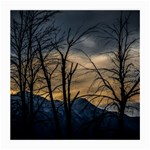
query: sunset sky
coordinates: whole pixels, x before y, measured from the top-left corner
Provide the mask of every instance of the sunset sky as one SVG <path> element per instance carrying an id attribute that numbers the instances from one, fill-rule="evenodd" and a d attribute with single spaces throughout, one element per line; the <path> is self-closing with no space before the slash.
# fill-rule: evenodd
<path id="1" fill-rule="evenodd" d="M 85 29 L 98 23 L 101 24 L 110 24 L 108 25 L 115 23 L 117 19 L 120 15 L 120 11 L 62 11 L 56 15 L 55 18 L 55 22 L 56 26 L 60 26 L 62 31 L 63 31 L 67 32 L 70 27 L 73 34 L 74 33 L 75 33 L 80 26 L 82 26 L 81 31 L 84 31 Z M 110 44 L 109 45 L 105 45 L 105 41 L 99 38 L 99 34 L 97 33 L 95 34 L 94 34 L 89 37 L 83 37 L 84 41 L 79 44 L 78 48 L 82 49 L 87 55 L 89 55 L 97 67 L 106 67 L 111 66 L 111 62 L 109 57 L 105 54 L 107 52 L 116 50 L 114 46 Z M 75 73 L 75 77 L 74 82 L 72 86 L 72 92 L 73 96 L 77 91 L 80 91 L 80 95 L 84 95 L 88 90 L 90 85 L 92 84 L 93 78 L 95 78 L 95 74 L 91 73 L 89 74 L 84 70 L 82 66 L 79 66 L 78 69 L 77 73 Z M 89 68 L 93 68 L 89 61 L 85 56 L 83 53 L 78 50 L 74 49 L 73 48 L 70 52 L 69 58 L 68 59 Z M 139 11 L 133 11 L 130 20 L 130 30 L 134 30 L 136 35 L 140 36 L 139 35 L 139 27 L 140 29 L 139 20 Z M 11 14 L 11 19 L 14 18 L 18 18 L 17 11 L 12 11 Z M 56 99 L 62 99 L 60 91 L 55 93 Z M 139 46 L 136 46 L 134 49 L 135 53 L 139 51 Z M 136 61 L 136 65 L 139 66 L 139 58 L 137 58 Z M 124 14 L 128 14 L 130 12 L 128 11 L 123 11 Z M 93 90 L 95 90 L 97 85 L 96 84 L 94 88 L 93 86 Z M 139 99 L 139 96 L 134 99 Z M 39 94 L 43 92 L 38 93 Z"/>

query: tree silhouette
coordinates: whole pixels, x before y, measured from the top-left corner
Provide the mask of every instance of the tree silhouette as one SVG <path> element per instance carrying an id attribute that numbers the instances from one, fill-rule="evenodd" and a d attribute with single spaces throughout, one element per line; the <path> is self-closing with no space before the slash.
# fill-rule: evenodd
<path id="1" fill-rule="evenodd" d="M 12 100 L 11 107 L 14 116 L 10 118 L 17 120 L 13 126 L 16 129 L 12 131 L 14 135 L 19 125 L 21 125 L 21 133 L 23 125 L 23 134 L 15 135 L 25 138 L 35 138 L 36 135 L 41 135 L 42 133 L 38 131 L 40 126 L 44 131 L 45 129 L 51 132 L 43 136 L 52 137 L 57 139 L 66 138 L 73 138 L 78 134 L 74 133 L 79 124 L 81 128 L 81 135 L 87 131 L 87 137 L 93 136 L 97 138 L 105 136 L 106 131 L 109 127 L 104 130 L 105 126 L 103 122 L 110 115 L 115 115 L 118 119 L 118 138 L 124 138 L 124 115 L 127 104 L 138 96 L 140 92 L 140 74 L 138 61 L 138 48 L 136 47 L 139 41 L 138 35 L 130 25 L 130 20 L 133 13 L 125 14 L 121 12 L 120 16 L 114 24 L 98 24 L 88 27 L 81 26 L 75 30 L 70 27 L 65 33 L 63 26 L 56 26 L 57 22 L 54 17 L 59 11 L 14 11 L 11 20 L 11 88 L 19 93 L 20 98 L 15 99 Z M 80 46 L 84 46 L 87 41 L 82 45 L 80 45 L 85 40 L 92 35 L 99 36 L 100 40 L 104 40 L 106 47 L 112 51 L 102 52 L 108 59 L 109 64 L 100 68 L 88 54 L 86 54 Z M 75 81 L 78 85 L 82 83 L 82 76 L 87 73 L 90 73 L 90 80 L 94 73 L 95 76 L 89 89 L 93 89 L 91 94 L 80 95 L 83 91 L 77 89 L 74 93 Z M 74 62 L 72 55 L 81 51 L 89 61 L 92 67 L 88 68 L 89 64 L 85 66 L 80 62 Z M 100 100 L 97 107 L 86 101 L 86 99 L 77 99 L 80 97 L 87 97 L 89 101 Z M 74 104 L 75 100 L 81 100 L 81 111 L 75 110 L 74 112 L 73 108 L 78 109 Z M 107 109 L 115 104 L 118 111 L 117 113 L 108 112 Z M 98 106 L 103 101 L 106 105 L 103 110 L 99 109 Z M 87 119 L 81 121 L 81 126 L 78 122 L 87 115 Z M 63 101 L 55 101 L 57 96 Z M 84 110 L 89 112 L 89 114 L 84 114 Z M 77 122 L 77 125 L 73 125 L 73 121 Z M 78 107 L 79 103 L 75 103 Z M 20 112 L 22 115 L 20 118 Z M 83 85 L 82 90 L 85 85 Z M 82 103 L 84 107 L 82 108 Z M 91 107 L 92 109 L 88 111 Z"/>
<path id="2" fill-rule="evenodd" d="M 32 132 L 33 121 L 34 122 L 33 94 L 35 90 L 35 85 L 38 79 L 37 75 L 41 67 L 41 64 L 37 62 L 36 55 L 37 51 L 36 47 L 36 39 L 37 37 L 41 37 L 43 35 L 43 31 L 47 29 L 47 28 L 48 27 L 44 25 L 58 12 L 56 11 L 18 11 L 20 12 L 16 12 L 17 17 L 13 18 L 12 17 L 11 36 L 11 71 L 12 71 L 11 75 L 12 83 L 17 87 L 16 91 L 20 92 L 22 104 L 22 116 L 25 126 L 28 125 Z M 26 98 L 26 94 L 24 94 L 28 91 L 30 92 L 29 101 L 29 106 L 27 106 Z"/>
<path id="3" fill-rule="evenodd" d="M 52 43 L 55 49 L 58 53 L 60 57 L 61 69 L 61 73 L 60 71 L 61 76 L 62 90 L 64 108 L 66 116 L 66 121 L 67 135 L 70 139 L 71 138 L 72 132 L 72 127 L 71 108 L 73 103 L 79 95 L 80 91 L 77 91 L 74 97 L 71 97 L 71 88 L 73 77 L 77 69 L 78 65 L 78 63 L 74 63 L 69 61 L 68 59 L 70 51 L 76 46 L 80 43 L 83 42 L 83 37 L 91 34 L 97 32 L 96 29 L 98 25 L 93 25 L 95 26 L 92 26 L 83 31 L 80 31 L 82 26 L 77 29 L 75 33 L 72 33 L 72 31 L 70 27 L 69 29 L 66 36 L 63 35 L 61 38 L 58 38 L 59 40 L 57 40 L 57 36 L 56 37 L 54 43 Z M 58 42 L 58 41 L 62 41 L 60 39 L 63 39 L 62 42 Z M 62 49 L 63 45 L 65 47 Z"/>
<path id="4" fill-rule="evenodd" d="M 53 32 L 53 31 L 58 30 L 51 26 L 51 32 L 47 32 L 47 34 L 43 33 L 45 34 L 41 37 L 39 38 L 36 37 L 38 48 L 37 46 L 38 52 L 38 56 L 41 66 L 43 73 L 44 78 L 42 78 L 46 81 L 46 85 L 44 84 L 45 85 L 40 88 L 44 89 L 47 88 L 48 90 L 48 95 L 46 96 L 49 96 L 51 102 L 54 118 L 55 123 L 56 127 L 56 133 L 58 138 L 62 137 L 61 136 L 61 132 L 59 120 L 56 105 L 55 107 L 54 96 L 54 92 L 60 85 L 58 85 L 54 86 L 52 82 L 54 80 L 53 75 L 58 67 L 59 65 L 59 63 L 58 58 L 54 58 L 52 59 L 51 53 L 53 49 L 52 45 L 46 44 L 46 46 L 44 41 L 43 43 L 43 39 L 45 41 L 46 38 L 45 38 L 48 33 L 49 37 L 51 33 L 52 36 Z M 48 47 L 48 51 L 47 49 Z"/>
<path id="5" fill-rule="evenodd" d="M 96 77 L 93 82 L 92 84 L 96 83 L 94 82 L 99 82 L 99 85 L 97 89 L 95 94 L 93 94 L 89 95 L 95 98 L 99 97 L 102 100 L 109 100 L 109 104 L 107 105 L 116 105 L 119 112 L 119 135 L 122 136 L 124 122 L 123 124 L 124 116 L 125 109 L 127 102 L 132 100 L 136 95 L 139 95 L 140 91 L 139 84 L 140 80 L 140 76 L 138 66 L 137 66 L 135 61 L 137 60 L 136 57 L 138 57 L 136 50 L 134 50 L 135 46 L 139 39 L 137 35 L 133 32 L 133 29 L 130 29 L 130 23 L 129 25 L 130 18 L 132 13 L 131 12 L 128 16 L 124 16 L 122 12 L 120 16 L 120 17 L 115 24 L 109 25 L 102 25 L 101 27 L 100 34 L 101 32 L 100 37 L 104 39 L 106 42 L 106 46 L 111 46 L 113 45 L 116 50 L 106 53 L 105 55 L 109 56 L 111 61 L 111 65 L 107 68 L 98 68 L 91 58 L 86 54 L 85 54 L 93 65 L 94 69 L 88 69 L 93 71 L 96 73 Z M 100 92 L 100 94 L 96 93 Z"/>

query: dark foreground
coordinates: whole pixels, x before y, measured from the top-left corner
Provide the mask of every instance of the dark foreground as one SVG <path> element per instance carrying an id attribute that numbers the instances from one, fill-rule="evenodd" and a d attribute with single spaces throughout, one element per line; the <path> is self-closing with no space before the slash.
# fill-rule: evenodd
<path id="1" fill-rule="evenodd" d="M 50 139 L 106 139 L 140 139 L 140 117 L 130 117 L 124 114 L 124 125 L 120 133 L 120 127 L 118 123 L 118 114 L 114 112 L 105 111 L 96 107 L 84 99 L 77 99 L 72 106 L 71 115 L 72 120 L 71 121 L 71 129 L 69 133 L 66 124 L 66 119 L 64 110 L 63 105 L 60 101 L 56 101 L 55 104 L 57 107 L 58 117 L 59 115 L 60 132 L 56 129 L 54 120 L 50 101 L 44 100 L 40 96 L 35 96 L 34 101 L 34 117 L 31 122 L 28 117 L 25 123 L 21 115 L 20 97 L 17 95 L 11 97 L 11 139 L 43 139 L 41 140 Z M 26 103 L 28 107 L 28 102 L 26 102 Z M 42 105 L 40 107 L 41 101 Z"/>

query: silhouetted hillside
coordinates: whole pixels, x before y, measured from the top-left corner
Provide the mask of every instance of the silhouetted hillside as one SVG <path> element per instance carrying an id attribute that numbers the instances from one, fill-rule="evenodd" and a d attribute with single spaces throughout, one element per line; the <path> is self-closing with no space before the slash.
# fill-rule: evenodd
<path id="1" fill-rule="evenodd" d="M 118 115 L 116 112 L 112 112 L 106 111 L 96 107 L 85 99 L 81 98 L 77 98 L 72 105 L 71 113 L 72 121 L 72 128 L 71 139 L 118 139 Z M 19 94 L 11 96 L 11 139 L 57 139 L 56 135 L 56 131 L 53 113 L 52 110 L 51 102 L 39 96 L 34 95 L 34 124 L 31 131 L 29 127 L 30 118 L 28 118 L 29 123 L 25 124 L 23 123 L 21 115 L 22 111 L 21 106 L 21 102 Z M 139 139 L 139 117 L 130 117 L 126 115 L 124 117 L 124 130 L 123 139 Z M 59 117 L 59 121 L 61 128 L 61 139 L 68 139 L 67 135 L 66 120 L 64 108 L 62 101 L 56 100 L 55 103 L 57 111 Z M 29 115 L 29 104 L 28 100 L 29 96 L 29 93 L 26 93 L 26 104 L 28 112 Z"/>

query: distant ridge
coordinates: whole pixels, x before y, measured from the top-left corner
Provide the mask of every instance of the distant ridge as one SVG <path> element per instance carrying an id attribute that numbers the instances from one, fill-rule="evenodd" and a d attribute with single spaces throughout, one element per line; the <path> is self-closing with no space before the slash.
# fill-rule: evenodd
<path id="1" fill-rule="evenodd" d="M 72 121 L 72 138 L 75 139 L 116 139 L 116 133 L 118 126 L 117 112 L 108 111 L 105 111 L 101 108 L 99 108 L 92 104 L 90 102 L 83 98 L 77 98 L 72 105 L 71 111 Z M 54 136 L 56 135 L 56 131 L 51 104 L 51 101 L 47 100 L 40 96 L 34 95 L 34 101 L 33 99 L 34 105 L 34 112 L 38 111 L 35 116 L 34 121 L 35 122 L 34 127 L 35 139 L 58 139 Z M 27 134 L 31 135 L 30 134 L 27 128 L 25 131 L 25 126 L 19 121 L 21 116 L 21 102 L 19 94 L 15 94 L 17 95 L 11 95 L 11 131 L 12 131 L 11 135 L 12 139 L 20 138 L 26 139 L 30 138 L 25 136 Z M 130 117 L 125 115 L 124 118 L 124 123 L 125 129 L 124 138 L 127 139 L 139 139 L 139 117 Z M 66 118 L 63 103 L 62 101 L 56 100 L 55 102 L 54 100 L 57 110 L 58 114 L 62 132 L 62 138 L 65 139 L 66 137 L 66 130 L 67 132 L 66 123 Z M 29 94 L 30 93 L 26 93 L 26 103 L 28 110 L 29 104 L 28 98 Z M 20 136 L 21 133 L 21 137 Z"/>

